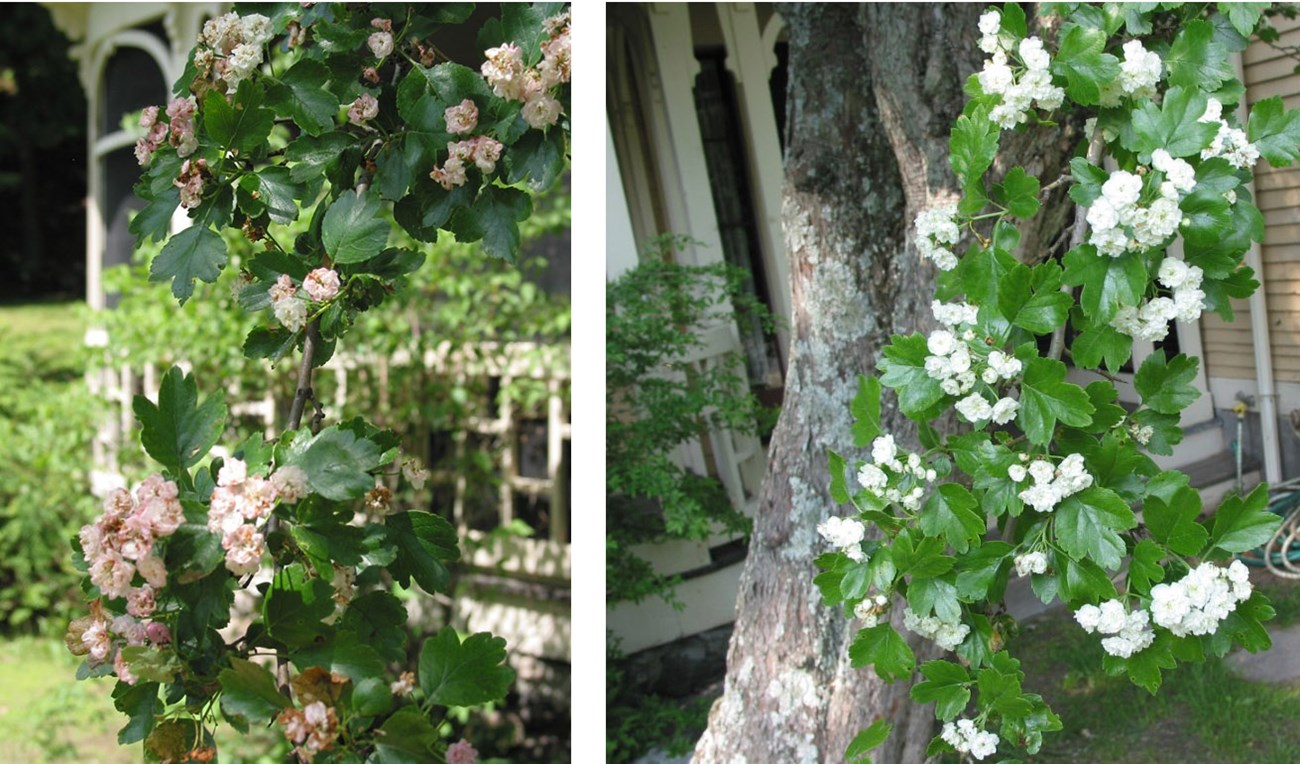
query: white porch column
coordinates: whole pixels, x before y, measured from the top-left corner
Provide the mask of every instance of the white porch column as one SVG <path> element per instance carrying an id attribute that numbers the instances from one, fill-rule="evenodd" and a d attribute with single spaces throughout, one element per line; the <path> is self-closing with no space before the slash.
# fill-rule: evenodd
<path id="1" fill-rule="evenodd" d="M 784 244 L 781 216 L 781 200 L 783 180 L 782 155 L 769 83 L 770 74 L 777 64 L 773 46 L 782 21 L 779 16 L 773 16 L 769 23 L 769 34 L 760 29 L 753 3 L 715 4 L 727 51 L 726 66 L 735 79 L 744 136 L 748 139 L 744 145 L 753 195 L 752 203 L 773 310 L 782 320 L 777 332 L 782 362 L 788 361 L 791 302 L 789 270 Z"/>
<path id="2" fill-rule="evenodd" d="M 611 129 L 607 117 L 606 124 L 607 150 L 606 169 L 606 266 L 607 280 L 612 280 L 637 265 L 637 251 L 630 213 L 614 146 Z"/>
<path id="3" fill-rule="evenodd" d="M 651 109 L 659 167 L 668 214 L 670 232 L 689 235 L 704 246 L 691 246 L 682 254 L 685 261 L 702 264 L 724 261 L 696 111 L 693 87 L 700 68 L 694 53 L 688 5 L 675 3 L 654 3 L 647 8 L 663 103 L 662 109 Z"/>

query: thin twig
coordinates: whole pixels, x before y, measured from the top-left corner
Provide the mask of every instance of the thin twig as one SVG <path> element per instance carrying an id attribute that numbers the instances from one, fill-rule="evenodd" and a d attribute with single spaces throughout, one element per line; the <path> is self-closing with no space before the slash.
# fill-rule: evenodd
<path id="1" fill-rule="evenodd" d="M 1074 181 L 1072 175 L 1066 173 L 1040 189 L 1040 200 L 1046 200 L 1050 193 L 1065 183 Z"/>
<path id="2" fill-rule="evenodd" d="M 1082 245 L 1087 235 L 1088 226 L 1086 216 L 1087 209 L 1080 206 L 1076 208 L 1074 224 L 1069 249 L 1072 250 Z M 1094 127 L 1094 132 L 1087 151 L 1087 161 L 1093 165 L 1099 165 L 1104 148 L 1105 141 L 1101 127 Z M 1048 352 L 1046 357 L 1059 361 L 1064 351 L 1064 345 L 1065 323 L 1054 330 Z M 1066 285 L 1061 285 L 1061 291 L 1072 295 L 1073 287 Z"/>

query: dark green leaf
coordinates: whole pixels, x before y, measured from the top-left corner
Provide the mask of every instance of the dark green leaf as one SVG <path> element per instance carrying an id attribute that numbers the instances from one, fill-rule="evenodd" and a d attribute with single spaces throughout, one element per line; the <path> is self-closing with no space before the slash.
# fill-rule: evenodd
<path id="1" fill-rule="evenodd" d="M 1267 485 L 1261 484 L 1244 499 L 1235 494 L 1229 495 L 1215 512 L 1213 527 L 1210 537 L 1210 548 L 1232 553 L 1243 553 L 1259 547 L 1269 540 L 1281 523 L 1281 518 L 1268 510 Z"/>
<path id="2" fill-rule="evenodd" d="M 162 710 L 158 695 L 159 685 L 155 682 L 140 682 L 133 686 L 119 680 L 112 693 L 115 708 L 129 717 L 127 724 L 119 730 L 117 737 L 118 745 L 127 745 L 144 740 L 154 727 L 156 714 Z"/>
<path id="3" fill-rule="evenodd" d="M 445 564 L 459 559 L 458 539 L 454 528 L 442 516 L 420 511 L 410 511 L 390 516 L 387 520 L 391 538 L 398 548 L 397 559 L 388 567 L 394 579 L 406 587 L 412 578 L 429 594 L 445 592 L 450 582 L 450 572 Z"/>
<path id="4" fill-rule="evenodd" d="M 1163 352 L 1155 352 L 1148 356 L 1135 375 L 1133 385 L 1147 407 L 1159 413 L 1176 414 L 1196 400 L 1201 395 L 1194 384 L 1198 370 L 1198 359 L 1181 354 L 1167 360 Z"/>
<path id="5" fill-rule="evenodd" d="M 324 217 L 321 236 L 323 244 L 335 263 L 343 264 L 364 261 L 376 255 L 386 246 L 390 226 L 379 217 L 379 201 L 373 197 L 359 198 L 355 191 L 346 191 L 330 206 Z"/>
<path id="6" fill-rule="evenodd" d="M 241 718 L 246 725 L 264 725 L 270 722 L 281 709 L 292 707 L 292 702 L 278 691 L 274 677 L 269 670 L 262 666 L 241 658 L 231 657 L 231 667 L 220 672 L 218 679 L 221 689 L 221 710 L 228 716 Z"/>
<path id="7" fill-rule="evenodd" d="M 1069 285 L 1083 287 L 1080 303 L 1086 315 L 1098 326 L 1108 324 L 1121 306 L 1137 306 L 1144 293 L 1149 278 L 1142 256 L 1131 253 L 1116 257 L 1098 255 L 1093 245 L 1083 245 L 1069 251 L 1065 256 L 1063 282 Z"/>
<path id="8" fill-rule="evenodd" d="M 479 633 L 468 637 L 462 642 L 454 629 L 446 625 L 436 635 L 426 640 L 421 651 L 418 669 L 419 684 L 432 703 L 442 706 L 472 706 L 503 699 L 515 677 L 515 672 L 504 664 L 506 657 L 505 640 L 486 633 Z"/>
<path id="9" fill-rule="evenodd" d="M 386 662 L 402 662 L 405 658 L 406 628 L 407 612 L 401 601 L 387 591 L 373 591 L 352 599 L 339 622 L 340 627 L 356 633 L 364 643 L 371 645 Z"/>
<path id="10" fill-rule="evenodd" d="M 332 500 L 339 501 L 360 498 L 374 487 L 374 480 L 369 473 L 380 465 L 380 453 L 378 447 L 368 439 L 359 438 L 352 432 L 334 425 L 313 436 L 308 436 L 304 430 L 291 445 L 285 463 L 300 466 L 306 473 L 312 491 Z"/>
<path id="11" fill-rule="evenodd" d="M 1256 102 L 1251 109 L 1247 127 L 1249 140 L 1256 145 L 1262 157 L 1275 167 L 1287 167 L 1300 158 L 1300 110 L 1286 110 L 1280 96 L 1273 96 Z"/>
<path id="12" fill-rule="evenodd" d="M 227 261 L 226 246 L 220 235 L 207 227 L 191 226 L 171 238 L 151 263 L 149 280 L 155 282 L 172 281 L 172 293 L 183 304 L 192 296 L 195 278 L 210 284 L 216 280 Z"/>
<path id="13" fill-rule="evenodd" d="M 1125 148 L 1138 153 L 1141 161 L 1149 161 L 1152 151 L 1163 148 L 1175 157 L 1192 156 L 1209 146 L 1218 131 L 1218 123 L 1197 122 L 1205 112 L 1207 96 L 1196 88 L 1171 87 L 1165 95 L 1162 104 L 1158 106 L 1152 101 L 1145 101 L 1133 111 L 1132 119 L 1133 133 L 1131 137 L 1121 136 Z"/>
<path id="14" fill-rule="evenodd" d="M 277 115 L 291 118 L 307 135 L 317 136 L 334 127 L 335 118 L 340 108 L 340 103 L 325 86 L 329 76 L 329 70 L 320 62 L 310 59 L 301 59 L 282 75 L 279 82 L 281 86 L 271 89 L 270 94 Z"/>
<path id="15" fill-rule="evenodd" d="M 318 137 L 309 135 L 301 136 L 287 146 L 285 156 L 286 161 L 293 164 L 290 168 L 290 179 L 294 182 L 305 182 L 324 173 L 327 167 L 337 162 L 344 149 L 352 144 L 351 137 L 341 132 L 327 132 Z"/>
<path id="16" fill-rule="evenodd" d="M 535 193 L 540 193 L 550 188 L 562 175 L 567 164 L 566 157 L 565 135 L 563 130 L 554 129 L 544 132 L 538 130 L 530 130 L 509 148 L 504 157 L 507 170 L 507 181 L 512 184 L 527 181 L 528 188 Z"/>
<path id="17" fill-rule="evenodd" d="M 1062 548 L 1076 560 L 1088 558 L 1107 569 L 1117 569 L 1125 552 L 1125 544 L 1116 531 L 1130 529 L 1136 526 L 1137 520 L 1128 504 L 1111 490 L 1093 486 L 1066 498 L 1057 507 L 1054 514 L 1057 536 Z"/>
<path id="18" fill-rule="evenodd" d="M 977 511 L 978 503 L 966 488 L 956 483 L 944 483 L 927 499 L 919 517 L 920 529 L 929 536 L 943 536 L 958 554 L 965 554 L 972 541 L 977 541 L 985 531 L 985 520 Z"/>
<path id="19" fill-rule="evenodd" d="M 157 405 L 140 394 L 135 397 L 133 406 L 136 417 L 141 423 L 141 441 L 147 453 L 154 459 L 176 473 L 193 466 L 203 459 L 222 434 L 227 412 L 223 391 L 218 390 L 199 403 L 196 382 L 192 375 L 187 375 L 178 367 L 172 367 L 164 375 L 159 387 Z"/>
<path id="20" fill-rule="evenodd" d="M 868 445 L 881 433 L 880 410 L 881 385 L 877 377 L 861 375 L 859 379 L 859 388 L 851 405 L 851 412 L 854 418 L 853 433 L 855 445 L 862 448 Z"/>
<path id="21" fill-rule="evenodd" d="M 1101 88 L 1113 82 L 1119 75 L 1119 64 L 1115 56 L 1103 52 L 1107 36 L 1106 31 L 1077 25 L 1070 25 L 1063 30 L 1057 54 L 1052 63 L 1052 72 L 1067 79 L 1066 91 L 1071 99 L 1085 106 L 1099 104 Z"/>
<path id="22" fill-rule="evenodd" d="M 1197 555 L 1203 548 L 1209 535 L 1205 528 L 1197 522 L 1201 509 L 1200 494 L 1189 488 L 1182 488 L 1174 495 L 1173 500 L 1167 503 L 1153 496 L 1147 498 L 1143 505 L 1143 518 L 1153 538 L 1169 547 L 1173 552 L 1185 556 Z"/>
<path id="23" fill-rule="evenodd" d="M 518 255 L 521 242 L 518 223 L 528 218 L 532 213 L 532 200 L 528 194 L 518 189 L 487 186 L 470 206 L 458 208 L 454 212 L 449 223 L 449 228 L 460 242 L 470 242 L 482 240 L 484 253 L 513 263 Z"/>
<path id="24" fill-rule="evenodd" d="M 318 666 L 331 672 L 349 677 L 356 683 L 369 676 L 381 676 L 384 670 L 384 662 L 374 648 L 360 640 L 357 634 L 347 631 L 337 631 L 333 639 L 324 643 L 303 648 L 293 655 L 293 663 L 301 670 L 314 666 Z"/>
<path id="25" fill-rule="evenodd" d="M 427 764 L 438 761 L 432 752 L 441 744 L 441 737 L 428 718 L 415 706 L 404 706 L 386 720 L 376 735 L 375 753 L 367 760 L 367 764 Z"/>
<path id="26" fill-rule="evenodd" d="M 1164 60 L 1170 85 L 1188 88 L 1198 88 L 1206 92 L 1213 92 L 1224 82 L 1234 77 L 1232 68 L 1227 59 L 1227 50 L 1214 39 L 1215 35 L 1214 27 L 1207 20 L 1198 19 L 1184 22 Z"/>
<path id="27" fill-rule="evenodd" d="M 263 95 L 259 85 L 250 79 L 240 83 L 233 104 L 227 103 L 226 97 L 215 90 L 209 91 L 203 100 L 203 120 L 207 133 L 223 148 L 245 155 L 265 145 L 274 123 L 274 115 L 272 111 L 261 106 Z"/>
<path id="28" fill-rule="evenodd" d="M 293 563 L 277 572 L 264 601 L 263 612 L 267 631 L 270 636 L 292 647 L 300 647 L 310 644 L 317 638 L 327 633 L 329 627 L 323 625 L 323 620 L 334 612 L 333 589 L 330 583 L 318 578 L 311 578 L 306 568 L 300 563 Z"/>
<path id="29" fill-rule="evenodd" d="M 919 703 L 936 703 L 935 714 L 938 719 L 949 722 L 964 711 L 970 699 L 970 691 L 967 685 L 973 680 L 965 668 L 955 663 L 943 660 L 933 660 L 920 665 L 920 672 L 926 677 L 925 681 L 919 682 L 911 688 L 911 698 Z"/>
<path id="30" fill-rule="evenodd" d="M 1038 199 L 1040 184 L 1037 178 L 1029 175 L 1023 168 L 1016 166 L 1007 173 L 1001 185 L 1004 196 L 1004 205 L 1011 216 L 1023 219 L 1027 219 L 1036 215 L 1040 207 Z"/>
<path id="31" fill-rule="evenodd" d="M 892 725 L 883 719 L 879 719 L 866 729 L 860 732 L 851 742 L 845 752 L 845 760 L 851 764 L 869 764 L 870 760 L 868 753 L 871 749 L 878 747 L 886 740 L 892 729 Z"/>
<path id="32" fill-rule="evenodd" d="M 880 383 L 896 390 L 899 402 L 899 408 L 911 418 L 926 411 L 944 397 L 938 382 L 929 376 L 925 368 L 925 359 L 929 355 L 926 338 L 918 333 L 906 336 L 896 335 L 891 338 L 891 344 L 885 347 L 878 367 L 881 372 Z"/>
<path id="33" fill-rule="evenodd" d="M 965 183 L 978 179 L 991 165 L 997 153 L 1000 134 L 1001 130 L 985 116 L 974 118 L 964 115 L 958 117 L 951 134 L 949 146 L 949 160 L 953 170 L 959 180 Z"/>
<path id="34" fill-rule="evenodd" d="M 856 669 L 872 665 L 879 676 L 888 683 L 909 676 L 915 667 L 915 656 L 905 640 L 887 623 L 882 623 L 877 626 L 859 631 L 849 649 L 852 664 Z"/>
<path id="35" fill-rule="evenodd" d="M 1068 425 L 1082 427 L 1089 424 L 1093 408 L 1086 393 L 1076 385 L 1064 381 L 1066 370 L 1063 363 L 1048 358 L 1034 357 L 1026 364 L 1022 385 L 1020 405 L 1017 421 L 1031 443 L 1044 444 L 1049 443 L 1058 420 Z"/>
<path id="36" fill-rule="evenodd" d="M 147 241 L 161 241 L 169 235 L 172 216 L 179 205 L 179 188 L 172 187 L 163 191 L 151 199 L 145 208 L 136 213 L 128 227 L 129 232 L 136 235 L 136 247 L 142 245 Z"/>

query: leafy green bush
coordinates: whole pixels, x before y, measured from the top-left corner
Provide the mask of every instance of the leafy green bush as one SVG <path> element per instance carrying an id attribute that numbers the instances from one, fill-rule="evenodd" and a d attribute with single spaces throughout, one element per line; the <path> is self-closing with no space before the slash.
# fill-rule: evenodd
<path id="1" fill-rule="evenodd" d="M 770 328 L 771 316 L 742 287 L 742 274 L 727 265 L 687 266 L 665 261 L 664 257 L 685 240 L 667 235 L 652 243 L 650 252 L 637 267 L 608 285 L 606 298 L 607 448 L 607 601 L 638 600 L 653 594 L 670 600 L 674 579 L 656 574 L 647 562 L 630 551 L 633 545 L 666 538 L 703 539 L 719 528 L 747 533 L 749 520 L 733 507 L 719 480 L 690 472 L 672 461 L 673 450 L 714 428 L 756 433 L 767 413 L 749 390 L 741 359 L 733 356 L 707 368 L 688 359 L 702 345 L 700 330 L 754 312 Z"/>
<path id="2" fill-rule="evenodd" d="M 0 308 L 0 629 L 59 633 L 82 598 L 67 550 L 67 540 L 95 514 L 96 502 L 90 491 L 89 468 L 96 409 L 81 378 L 80 328 L 71 305 L 31 305 Z"/>

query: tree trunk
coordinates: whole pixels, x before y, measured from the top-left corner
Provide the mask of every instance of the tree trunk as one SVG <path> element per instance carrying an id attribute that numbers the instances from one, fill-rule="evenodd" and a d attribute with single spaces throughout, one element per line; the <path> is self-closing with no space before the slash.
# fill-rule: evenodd
<path id="1" fill-rule="evenodd" d="M 956 185 L 947 162 L 948 133 L 963 104 L 962 83 L 979 65 L 977 19 L 984 6 L 948 4 L 803 4 L 780 6 L 789 32 L 790 56 L 783 220 L 792 282 L 791 358 L 783 409 L 771 443 L 767 473 L 739 593 L 724 696 L 713 706 L 708 728 L 695 750 L 695 764 L 840 762 L 851 738 L 880 717 L 894 723 L 894 731 L 873 760 L 890 764 L 920 762 L 934 730 L 932 709 L 911 703 L 908 683 L 885 684 L 872 671 L 851 668 L 846 650 L 857 630 L 840 609 L 824 605 L 812 582 L 815 556 L 828 550 L 814 529 L 827 516 L 846 513 L 830 499 L 826 449 L 854 456 L 849 408 L 860 374 L 873 374 L 879 354 L 891 334 L 930 329 L 935 270 L 911 246 L 912 220 L 920 210 L 956 200 Z M 1010 157 L 1025 156 L 1046 184 L 1058 175 L 1079 137 L 1075 129 L 1042 139 L 1003 138 Z M 882 409 L 882 427 L 905 444 L 915 440 L 915 428 L 891 406 L 891 394 Z M 920 662 L 938 656 L 938 649 L 901 629 L 901 606 L 895 608 L 894 625 L 909 638 Z M 1035 256 L 1052 237 L 1026 230 L 1028 256 Z"/>

